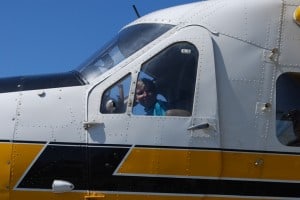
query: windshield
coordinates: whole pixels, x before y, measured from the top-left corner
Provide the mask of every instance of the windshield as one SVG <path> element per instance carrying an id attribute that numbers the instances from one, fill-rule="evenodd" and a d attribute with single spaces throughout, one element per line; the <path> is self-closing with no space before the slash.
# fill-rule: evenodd
<path id="1" fill-rule="evenodd" d="M 90 81 L 102 74 L 116 65 L 158 37 L 173 27 L 173 25 L 165 24 L 139 24 L 132 26 L 128 27 L 120 31 L 117 36 L 113 38 L 113 39 L 102 48 L 98 51 L 89 59 L 84 63 L 77 68 L 77 69 L 87 81 Z"/>

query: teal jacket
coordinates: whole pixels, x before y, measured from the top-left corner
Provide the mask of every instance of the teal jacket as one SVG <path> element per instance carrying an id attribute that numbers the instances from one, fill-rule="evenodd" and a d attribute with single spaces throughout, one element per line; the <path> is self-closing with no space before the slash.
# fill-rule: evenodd
<path id="1" fill-rule="evenodd" d="M 167 108 L 167 103 L 163 101 L 159 100 L 158 99 L 154 106 L 148 109 L 145 109 L 145 111 L 147 115 L 158 116 L 165 116 L 165 115 Z"/>

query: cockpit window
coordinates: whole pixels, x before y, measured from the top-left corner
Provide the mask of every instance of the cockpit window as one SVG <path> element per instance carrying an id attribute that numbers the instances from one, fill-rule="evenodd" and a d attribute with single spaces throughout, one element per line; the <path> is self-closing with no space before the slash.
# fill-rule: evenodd
<path id="1" fill-rule="evenodd" d="M 186 117 L 192 115 L 195 86 L 198 62 L 198 51 L 195 46 L 187 42 L 178 42 L 168 47 L 143 64 L 136 83 L 135 99 L 132 113 L 136 115 L 165 116 L 181 116 Z"/>
<path id="2" fill-rule="evenodd" d="M 91 58 L 81 65 L 77 69 L 87 81 L 90 81 L 97 77 L 118 64 L 125 59 L 157 38 L 164 33 L 171 29 L 174 25 L 164 24 L 150 24 L 139 24 L 132 26 L 130 26 L 120 31 L 116 37 L 115 37 L 101 49 L 94 54 Z"/>

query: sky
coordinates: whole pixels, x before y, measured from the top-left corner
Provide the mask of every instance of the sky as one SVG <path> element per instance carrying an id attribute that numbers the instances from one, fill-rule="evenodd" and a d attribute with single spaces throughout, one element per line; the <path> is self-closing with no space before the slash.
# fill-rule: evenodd
<path id="1" fill-rule="evenodd" d="M 88 58 L 92 54 L 99 49 L 108 41 L 124 26 L 137 18 L 132 5 L 136 6 L 141 16 L 156 10 L 178 5 L 198 1 L 196 0 L 95 0 L 0 0 L 0 77 L 20 76 L 63 72 L 73 70 Z"/>

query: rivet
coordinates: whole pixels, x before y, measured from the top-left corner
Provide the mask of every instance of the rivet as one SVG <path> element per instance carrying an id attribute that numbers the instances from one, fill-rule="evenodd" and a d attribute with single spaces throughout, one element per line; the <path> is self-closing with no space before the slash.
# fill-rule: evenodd
<path id="1" fill-rule="evenodd" d="M 254 164 L 256 166 L 263 166 L 264 164 L 264 160 L 260 158 L 256 160 Z"/>

